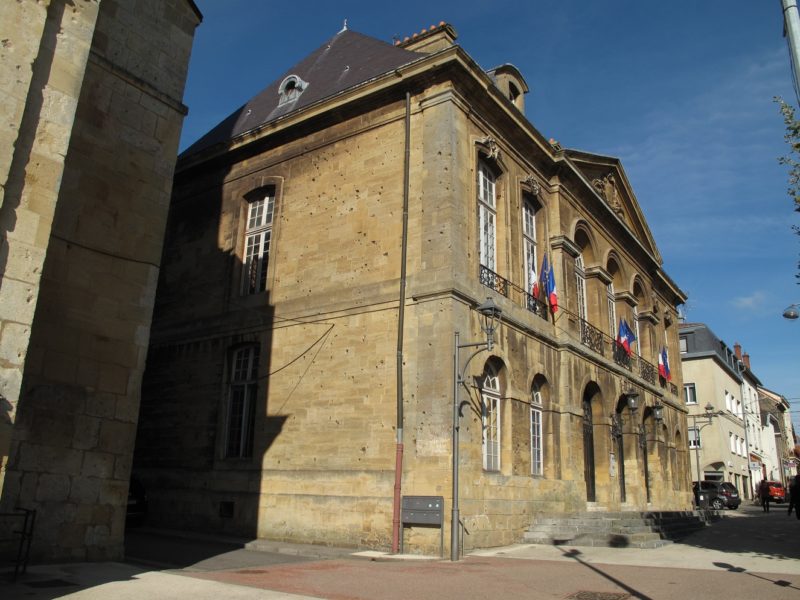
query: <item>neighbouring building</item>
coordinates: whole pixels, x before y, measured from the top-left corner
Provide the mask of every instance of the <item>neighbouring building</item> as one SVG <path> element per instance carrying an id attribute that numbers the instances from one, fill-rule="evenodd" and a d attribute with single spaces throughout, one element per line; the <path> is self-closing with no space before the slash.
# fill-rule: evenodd
<path id="1" fill-rule="evenodd" d="M 796 442 L 791 417 L 791 406 L 788 400 L 782 395 L 759 385 L 758 394 L 761 420 L 763 424 L 762 437 L 762 443 L 771 448 L 770 459 L 764 462 L 763 469 L 763 478 L 771 480 L 780 481 L 788 486 L 789 478 L 797 474 L 798 458 L 794 452 Z"/>
<path id="2" fill-rule="evenodd" d="M 743 414 L 746 451 L 749 460 L 748 471 L 750 478 L 750 486 L 740 490 L 744 498 L 753 499 L 757 497 L 756 491 L 760 482 L 764 477 L 763 465 L 774 455 L 769 445 L 764 445 L 762 416 L 759 406 L 759 398 L 758 389 L 761 385 L 761 381 L 755 375 L 751 369 L 750 356 L 746 353 L 742 354 L 742 346 L 738 343 L 734 343 L 734 351 L 742 379 L 742 392 Z"/>
<path id="3" fill-rule="evenodd" d="M 763 479 L 785 481 L 794 471 L 793 441 L 788 400 L 766 389 L 751 369 L 750 357 L 737 342 L 732 349 L 719 339 L 707 325 L 699 323 L 683 323 L 679 326 L 684 402 L 689 414 L 689 447 L 692 454 L 692 480 L 700 479 L 732 482 L 737 487 L 744 498 L 753 499 L 759 482 Z"/>
<path id="4" fill-rule="evenodd" d="M 194 32 L 202 17 L 191 0 L 21 0 L 0 2 L 0 77 L 4 121 L 0 149 L 0 468 L 0 528 L 12 526 L 7 514 L 20 507 L 38 512 L 31 551 L 33 560 L 105 560 L 121 558 L 128 486 L 150 324 L 179 136 L 186 110 L 182 98 Z"/>
<path id="5" fill-rule="evenodd" d="M 393 45 L 344 28 L 187 149 L 178 160 L 146 369 L 134 469 L 150 492 L 150 523 L 278 539 L 352 546 L 386 547 L 403 534 L 411 551 L 439 548 L 439 530 L 418 526 L 399 533 L 398 505 L 401 495 L 442 496 L 449 516 L 452 500 L 454 345 L 485 341 L 477 308 L 489 298 L 503 311 L 492 349 L 463 348 L 457 370 L 465 373 L 460 395 L 459 496 L 465 548 L 515 543 L 536 514 L 547 512 L 680 509 L 691 507 L 688 439 L 678 347 L 678 307 L 686 297 L 663 270 L 661 257 L 621 163 L 617 158 L 567 149 L 544 138 L 525 116 L 527 81 L 508 63 L 485 72 L 456 42 L 455 29 L 444 23 Z"/>

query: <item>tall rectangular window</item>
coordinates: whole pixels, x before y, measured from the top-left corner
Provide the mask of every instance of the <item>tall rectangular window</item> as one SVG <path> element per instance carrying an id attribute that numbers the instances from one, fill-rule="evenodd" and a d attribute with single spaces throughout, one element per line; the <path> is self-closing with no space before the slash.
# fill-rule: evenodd
<path id="1" fill-rule="evenodd" d="M 693 405 L 697 404 L 696 388 L 694 383 L 687 383 L 683 385 L 683 387 L 685 404 L 689 405 Z"/>
<path id="2" fill-rule="evenodd" d="M 578 316 L 583 321 L 587 321 L 587 305 L 585 279 L 584 262 L 583 257 L 579 255 L 575 260 L 575 268 L 576 284 L 577 298 Z"/>
<path id="3" fill-rule="evenodd" d="M 536 247 L 535 214 L 536 210 L 533 202 L 528 198 L 524 196 L 523 203 L 523 245 L 525 272 L 526 288 L 526 293 L 531 294 L 534 282 L 533 277 L 536 277 L 537 261 Z"/>
<path id="4" fill-rule="evenodd" d="M 482 416 L 483 432 L 483 466 L 486 471 L 499 471 L 500 467 L 500 398 L 489 394 L 483 394 Z"/>
<path id="5" fill-rule="evenodd" d="M 257 390 L 259 350 L 258 346 L 249 346 L 235 351 L 232 358 L 231 373 L 229 391 L 227 421 L 226 458 L 232 458 L 252 457 L 254 419 Z"/>
<path id="6" fill-rule="evenodd" d="M 610 334 L 613 339 L 617 339 L 617 329 L 615 303 L 615 293 L 613 283 L 609 283 L 606 288 L 607 294 L 607 300 Z"/>
<path id="7" fill-rule="evenodd" d="M 274 207 L 274 191 L 270 188 L 263 196 L 248 203 L 248 211 L 245 235 L 245 244 L 243 261 L 242 294 L 252 294 L 264 291 L 266 287 L 268 262 L 271 238 Z"/>
<path id="8" fill-rule="evenodd" d="M 701 448 L 699 430 L 696 428 L 689 427 L 688 432 L 689 448 Z"/>
<path id="9" fill-rule="evenodd" d="M 535 388 L 532 394 L 532 401 L 530 409 L 531 422 L 530 423 L 531 467 L 531 474 L 535 476 L 541 476 L 543 472 L 542 426 L 541 392 Z"/>
<path id="10" fill-rule="evenodd" d="M 478 201 L 480 236 L 480 264 L 495 272 L 496 270 L 496 179 L 486 163 L 480 162 L 478 170 Z"/>

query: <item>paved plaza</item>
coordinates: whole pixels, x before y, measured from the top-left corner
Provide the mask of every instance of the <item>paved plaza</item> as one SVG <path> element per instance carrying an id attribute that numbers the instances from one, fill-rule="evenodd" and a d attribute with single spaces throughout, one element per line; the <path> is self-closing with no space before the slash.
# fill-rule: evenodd
<path id="1" fill-rule="evenodd" d="M 0 596 L 5 600 L 96 599 L 139 600 L 143 598 L 187 600 L 224 599 L 300 600 L 310 598 L 333 600 L 445 600 L 518 598 L 600 600 L 690 598 L 717 599 L 756 598 L 760 600 L 800 598 L 800 520 L 787 516 L 785 505 L 774 505 L 769 515 L 749 504 L 736 511 L 727 511 L 723 519 L 677 543 L 654 549 L 519 545 L 472 552 L 458 563 L 433 557 L 405 556 L 271 542 L 254 542 L 244 547 L 239 541 L 172 535 L 145 529 L 128 532 L 127 562 L 33 566 L 18 582 L 0 587 Z"/>

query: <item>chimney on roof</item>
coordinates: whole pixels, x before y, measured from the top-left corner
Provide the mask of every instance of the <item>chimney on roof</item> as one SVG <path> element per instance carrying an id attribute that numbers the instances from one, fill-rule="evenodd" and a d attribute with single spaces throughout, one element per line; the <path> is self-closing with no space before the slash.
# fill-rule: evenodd
<path id="1" fill-rule="evenodd" d="M 399 40 L 395 42 L 395 46 L 410 51 L 425 53 L 433 53 L 453 46 L 457 38 L 457 34 L 454 28 L 442 20 L 438 25 L 433 25 L 427 29 L 423 28 L 420 32 L 406 37 L 401 41 Z"/>
<path id="2" fill-rule="evenodd" d="M 735 342 L 734 347 L 734 351 L 737 358 L 737 359 L 742 360 L 742 349 L 741 345 L 737 342 Z"/>
<path id="3" fill-rule="evenodd" d="M 750 356 L 748 353 L 744 353 L 742 358 L 743 362 L 748 370 L 751 370 L 750 360 Z"/>

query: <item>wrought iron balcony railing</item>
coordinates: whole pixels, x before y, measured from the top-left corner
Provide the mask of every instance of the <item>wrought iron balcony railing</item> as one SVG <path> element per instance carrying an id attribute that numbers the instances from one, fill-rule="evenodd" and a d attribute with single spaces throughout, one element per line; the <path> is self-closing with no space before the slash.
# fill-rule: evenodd
<path id="1" fill-rule="evenodd" d="M 657 367 L 638 354 L 629 355 L 617 342 L 614 338 L 604 333 L 584 319 L 578 318 L 580 330 L 580 338 L 582 344 L 602 356 L 611 356 L 615 363 L 621 366 L 650 384 L 655 386 L 657 379 L 662 388 L 668 389 L 674 396 L 678 396 L 678 390 L 676 385 L 659 377 Z M 534 297 L 527 291 L 506 279 L 485 266 L 480 265 L 479 276 L 481 284 L 497 292 L 545 320 L 549 320 L 549 308 L 546 302 Z"/>
<path id="2" fill-rule="evenodd" d="M 508 296 L 509 281 L 505 279 L 487 267 L 481 265 L 480 268 L 479 276 L 481 284 L 501 294 L 507 298 Z"/>
<path id="3" fill-rule="evenodd" d="M 668 388 L 673 395 L 678 396 L 677 386 L 658 377 L 658 371 L 656 366 L 634 352 L 630 356 L 617 341 L 593 326 L 583 319 L 579 319 L 581 334 L 581 343 L 601 355 L 606 356 L 605 348 L 608 347 L 612 358 L 614 362 L 630 371 L 652 385 L 655 385 L 658 378 L 662 387 Z"/>
<path id="4" fill-rule="evenodd" d="M 546 320 L 548 319 L 548 308 L 546 303 L 536 298 L 519 286 L 504 278 L 487 267 L 480 265 L 479 277 L 481 284 L 511 299 L 514 303 L 525 307 L 529 311 Z"/>

